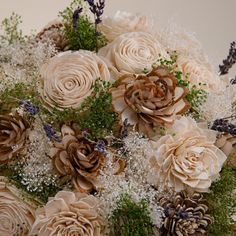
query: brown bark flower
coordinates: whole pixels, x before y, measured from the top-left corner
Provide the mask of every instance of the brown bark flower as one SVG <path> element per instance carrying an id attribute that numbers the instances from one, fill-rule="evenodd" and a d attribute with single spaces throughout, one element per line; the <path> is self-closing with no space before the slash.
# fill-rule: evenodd
<path id="1" fill-rule="evenodd" d="M 54 166 L 58 173 L 63 176 L 68 175 L 72 175 L 72 181 L 76 189 L 82 192 L 89 192 L 95 189 L 99 188 L 99 183 L 96 178 L 98 176 L 99 172 L 103 165 L 105 159 L 104 155 L 100 152 L 95 150 L 95 143 L 91 142 L 81 135 L 76 135 L 76 132 L 71 128 L 69 126 L 63 125 L 61 130 L 62 134 L 62 142 L 55 142 L 53 147 L 51 151 L 51 155 Z"/>
<path id="2" fill-rule="evenodd" d="M 24 154 L 26 150 L 26 142 L 29 131 L 29 125 L 27 121 L 22 117 L 18 115 L 0 115 L 0 163 L 5 163 L 12 159 L 14 157 L 19 154 Z"/>
<path id="3" fill-rule="evenodd" d="M 173 124 L 176 114 L 181 114 L 188 110 L 190 106 L 188 102 L 184 99 L 188 89 L 177 86 L 177 80 L 171 72 L 166 67 L 160 66 L 153 69 L 149 74 L 136 76 L 134 75 L 125 75 L 118 80 L 116 88 L 111 89 L 113 100 L 113 104 L 115 111 L 121 115 L 122 123 L 126 118 L 130 124 L 138 127 L 139 131 L 146 133 L 150 136 L 154 127 L 160 125 Z"/>

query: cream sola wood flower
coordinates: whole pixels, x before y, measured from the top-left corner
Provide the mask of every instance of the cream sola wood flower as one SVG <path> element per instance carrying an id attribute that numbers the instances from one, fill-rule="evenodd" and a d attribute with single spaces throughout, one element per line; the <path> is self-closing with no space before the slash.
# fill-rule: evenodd
<path id="1" fill-rule="evenodd" d="M 215 146 L 216 135 L 215 131 L 210 130 L 206 128 L 200 128 L 196 122 L 191 118 L 187 117 L 183 117 L 178 120 L 176 120 L 174 124 L 167 134 L 154 143 L 152 140 L 152 144 L 154 151 L 152 156 L 150 159 L 150 171 L 148 179 L 150 183 L 157 185 L 161 184 L 173 187 L 177 192 L 185 189 L 192 189 L 201 192 L 207 192 L 211 184 L 218 176 L 223 164 L 227 157 L 220 149 Z"/>
<path id="2" fill-rule="evenodd" d="M 117 74 L 119 76 L 126 73 L 143 74 L 144 69 L 151 70 L 153 63 L 157 62 L 158 58 L 169 58 L 169 57 L 163 46 L 156 40 L 154 36 L 149 33 L 143 32 L 132 32 L 123 34 L 118 37 L 111 43 L 104 47 L 99 50 L 99 55 L 104 56 L 108 61 L 114 68 L 113 69 Z"/>
<path id="3" fill-rule="evenodd" d="M 50 59 L 41 69 L 41 85 L 40 91 L 42 99 L 49 108 L 58 107 L 59 109 L 72 108 L 78 108 L 84 100 L 87 97 L 91 94 L 95 81 L 99 78 L 105 81 L 110 81 L 110 74 L 108 69 L 106 65 L 102 59 L 94 53 L 83 50 L 79 51 L 75 52 L 68 51 L 68 52 L 61 53 Z"/>
<path id="4" fill-rule="evenodd" d="M 28 198 L 14 186 L 8 183 L 7 178 L 0 176 L 0 235 L 2 236 L 19 235 L 24 236 L 28 236 L 31 228 L 35 220 L 35 211 L 37 207 L 36 203 L 26 199 Z"/>
<path id="5" fill-rule="evenodd" d="M 117 11 L 115 15 L 112 17 L 105 17 L 99 26 L 99 30 L 102 32 L 109 42 L 113 41 L 114 40 L 119 36 L 125 33 L 132 32 L 137 32 L 141 31 L 146 32 L 151 32 L 152 30 L 153 23 L 152 19 L 140 14 L 134 14 L 126 12 L 118 11 Z"/>
<path id="6" fill-rule="evenodd" d="M 66 236 L 75 235 L 82 236 L 80 235 L 93 236 L 103 236 L 105 221 L 101 213 L 101 205 L 96 197 L 89 195 L 80 193 L 76 193 L 65 191 L 60 191 L 54 197 L 49 199 L 48 203 L 42 208 L 37 210 L 36 215 L 36 220 L 34 224 L 30 233 L 30 236 L 38 235 L 39 236 L 57 236 L 62 235 Z"/>

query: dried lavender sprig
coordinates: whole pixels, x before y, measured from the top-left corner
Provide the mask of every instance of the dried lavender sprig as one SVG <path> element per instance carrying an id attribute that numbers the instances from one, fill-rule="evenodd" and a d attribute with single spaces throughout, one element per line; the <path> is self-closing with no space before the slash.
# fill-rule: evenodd
<path id="1" fill-rule="evenodd" d="M 78 7 L 73 13 L 73 29 L 76 30 L 78 29 L 78 24 L 80 16 L 81 12 L 82 14 L 83 8 L 82 7 Z"/>
<path id="2" fill-rule="evenodd" d="M 229 53 L 226 59 L 224 61 L 223 59 L 223 64 L 221 65 L 219 65 L 219 71 L 220 75 L 224 75 L 228 73 L 230 68 L 236 63 L 236 43 L 234 42 L 232 42 L 230 46 Z"/>
<path id="3" fill-rule="evenodd" d="M 39 113 L 39 107 L 34 105 L 31 101 L 24 100 L 20 100 L 20 105 L 23 106 L 25 112 L 29 113 L 30 115 L 34 116 Z"/>
<path id="4" fill-rule="evenodd" d="M 106 144 L 104 140 L 98 140 L 94 148 L 94 150 L 95 150 L 101 153 L 106 154 Z"/>
<path id="5" fill-rule="evenodd" d="M 94 0 L 84 0 L 89 4 L 90 8 L 89 8 L 92 13 L 93 13 L 95 21 L 94 23 L 95 25 L 95 31 L 96 39 L 99 35 L 99 34 L 97 30 L 97 26 L 102 22 L 101 17 L 103 14 L 105 6 L 105 0 L 99 0 L 96 4 Z M 96 40 L 96 52 L 98 52 L 98 40 Z"/>
<path id="6" fill-rule="evenodd" d="M 232 85 L 236 84 L 236 75 L 235 78 L 231 79 L 230 82 Z"/>
<path id="7" fill-rule="evenodd" d="M 44 124 L 43 127 L 47 137 L 52 141 L 56 141 L 59 142 L 61 141 L 59 137 L 56 132 L 51 125 L 47 124 Z"/>
<path id="8" fill-rule="evenodd" d="M 228 118 L 232 118 L 233 117 L 228 117 L 226 118 L 216 119 L 213 123 L 213 124 L 211 128 L 213 130 L 220 132 L 228 133 L 232 135 L 232 136 L 236 136 L 236 125 L 233 124 L 229 122 Z"/>

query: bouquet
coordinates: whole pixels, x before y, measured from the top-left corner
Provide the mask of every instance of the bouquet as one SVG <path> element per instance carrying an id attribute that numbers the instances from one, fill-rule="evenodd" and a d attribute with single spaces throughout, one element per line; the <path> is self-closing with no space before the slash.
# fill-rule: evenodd
<path id="1" fill-rule="evenodd" d="M 25 36 L 19 28 L 21 17 L 15 13 L 2 22 L 3 32 L 0 39 L 0 236 L 22 236 L 26 235 L 53 236 L 79 235 L 84 236 L 141 236 L 164 235 L 187 236 L 214 235 L 235 235 L 236 172 L 236 100 L 235 93 L 236 78 L 230 78 L 228 72 L 236 61 L 236 44 L 232 41 L 227 58 L 220 64 L 218 72 L 211 64 L 194 35 L 176 26 L 172 26 L 162 29 L 155 26 L 152 19 L 140 14 L 118 12 L 112 17 L 102 17 L 106 0 L 74 0 L 65 10 L 59 13 L 59 18 L 51 22 L 35 35 Z"/>

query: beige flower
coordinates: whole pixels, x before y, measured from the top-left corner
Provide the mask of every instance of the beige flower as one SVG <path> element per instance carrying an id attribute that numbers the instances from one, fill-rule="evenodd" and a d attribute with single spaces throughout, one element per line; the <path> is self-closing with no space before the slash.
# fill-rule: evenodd
<path id="1" fill-rule="evenodd" d="M 115 15 L 112 17 L 108 17 L 104 18 L 102 22 L 99 26 L 100 31 L 101 31 L 110 42 L 114 40 L 119 36 L 125 33 L 132 32 L 136 32 L 140 31 L 147 32 L 151 32 L 153 23 L 152 20 L 147 17 L 140 14 L 134 14 L 125 12 L 117 11 Z"/>
<path id="2" fill-rule="evenodd" d="M 61 130 L 62 132 L 62 141 L 59 143 L 55 141 L 54 146 L 51 150 L 51 155 L 54 167 L 60 175 L 71 175 L 73 178 L 73 183 L 76 189 L 81 192 L 89 192 L 100 187 L 99 181 L 95 178 L 98 176 L 99 172 L 103 165 L 105 158 L 103 154 L 95 150 L 95 144 L 90 141 L 86 139 L 81 135 L 76 135 L 75 131 L 71 128 L 69 126 L 63 125 Z"/>
<path id="3" fill-rule="evenodd" d="M 72 235 L 89 236 L 98 236 L 103 235 L 104 225 L 104 220 L 101 215 L 99 211 L 100 205 L 98 201 L 94 196 L 80 193 L 75 193 L 66 191 L 62 191 L 57 193 L 55 197 L 50 199 L 47 204 L 36 212 L 36 220 L 34 224 L 30 233 L 31 236 L 37 235 L 40 236 L 68 236 Z"/>
<path id="4" fill-rule="evenodd" d="M 117 38 L 111 43 L 99 50 L 99 55 L 105 56 L 108 60 L 121 74 L 128 73 L 142 74 L 145 68 L 151 70 L 153 63 L 157 62 L 160 57 L 168 58 L 168 54 L 163 47 L 151 34 L 144 32 L 133 32 L 127 33 L 121 35 Z"/>
<path id="5" fill-rule="evenodd" d="M 231 154 L 236 154 L 236 137 L 229 134 L 222 134 L 218 135 L 216 142 L 216 146 L 220 148 L 226 155 L 227 156 L 229 156 Z"/>
<path id="6" fill-rule="evenodd" d="M 183 75 L 190 83 L 190 87 L 195 86 L 199 88 L 201 88 L 208 92 L 212 92 L 219 91 L 223 85 L 224 88 L 225 87 L 225 83 L 224 85 L 223 82 L 213 69 L 209 63 L 201 63 L 201 62 L 182 55 L 181 54 L 178 58 L 177 62 L 179 66 L 183 73 Z"/>
<path id="7" fill-rule="evenodd" d="M 120 114 L 122 122 L 128 119 L 129 124 L 137 126 L 138 130 L 152 136 L 153 129 L 157 126 L 161 125 L 172 124 L 174 121 L 176 114 L 180 114 L 186 111 L 190 107 L 188 103 L 184 98 L 187 92 L 187 89 L 177 86 L 177 81 L 173 74 L 171 74 L 168 68 L 159 66 L 146 75 L 139 75 L 137 78 L 133 75 L 125 75 L 118 80 L 116 88 L 111 89 L 112 97 L 113 98 L 112 103 L 116 112 Z"/>
<path id="8" fill-rule="evenodd" d="M 150 160 L 150 166 L 151 170 L 149 176 L 149 181 L 155 185 L 162 184 L 174 187 L 176 191 L 178 191 L 190 188 L 200 192 L 204 192 L 207 191 L 211 184 L 218 176 L 224 162 L 227 158 L 223 152 L 214 145 L 216 138 L 215 132 L 208 129 L 200 128 L 192 118 L 187 117 L 183 117 L 178 120 L 176 120 L 172 128 L 167 135 L 163 136 L 156 142 L 152 142 L 154 153 Z"/>
<path id="9" fill-rule="evenodd" d="M 94 53 L 87 51 L 82 50 L 75 52 L 70 52 L 70 51 L 58 54 L 58 55 L 52 58 L 41 68 L 42 84 L 42 89 L 40 90 L 42 98 L 46 104 L 50 107 L 57 107 L 61 109 L 68 108 L 78 108 L 86 97 L 90 95 L 92 91 L 92 87 L 97 79 L 100 78 L 103 80 L 108 81 L 110 78 L 110 74 L 108 69 L 106 65 L 103 60 Z"/>
<path id="10" fill-rule="evenodd" d="M 24 202 L 23 199 L 22 193 L 20 193 L 18 189 L 8 183 L 6 178 L 1 176 L 0 179 L 0 236 L 12 236 L 14 235 L 27 236 L 33 224 L 35 219 L 34 214 L 36 208 L 35 204 L 31 202 L 27 203 L 24 197 Z"/>
<path id="11" fill-rule="evenodd" d="M 17 115 L 0 115 L 0 163 L 5 163 L 12 159 L 14 157 L 19 154 L 24 154 L 26 150 L 26 140 L 29 133 L 29 125 L 27 121 L 22 117 L 16 114 Z"/>

